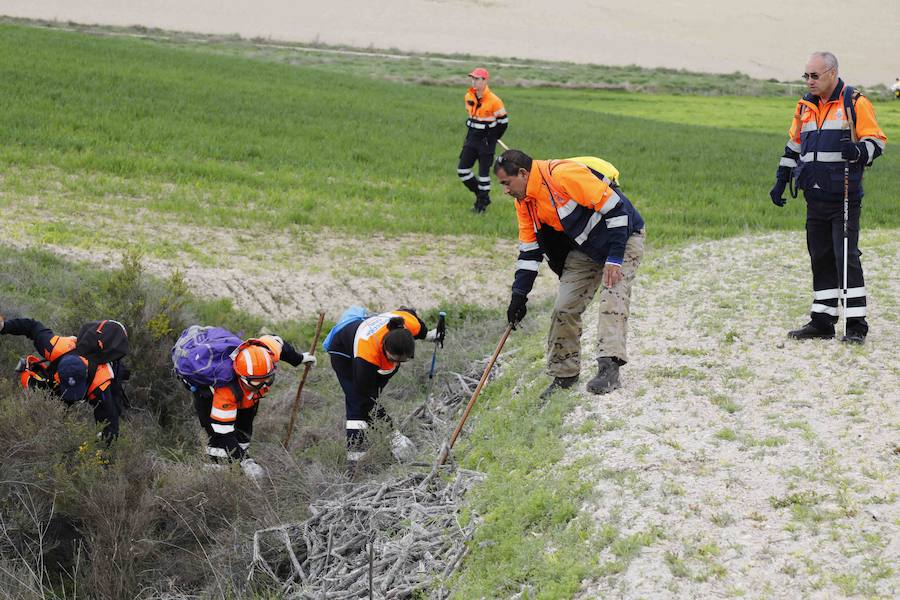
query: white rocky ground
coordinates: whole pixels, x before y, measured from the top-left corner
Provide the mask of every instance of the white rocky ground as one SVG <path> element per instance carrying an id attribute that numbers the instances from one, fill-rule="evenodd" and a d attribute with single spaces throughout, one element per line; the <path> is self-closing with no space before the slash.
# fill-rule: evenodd
<path id="1" fill-rule="evenodd" d="M 836 341 L 789 342 L 785 330 L 805 322 L 810 287 L 803 233 L 773 234 L 699 244 L 646 260 L 635 287 L 628 365 L 623 371 L 625 387 L 603 398 L 584 393 L 584 405 L 569 417 L 579 433 L 571 436 L 567 461 L 581 461 L 583 476 L 594 484 L 594 496 L 582 509 L 601 528 L 612 527 L 631 537 L 631 548 L 607 549 L 597 559 L 601 578 L 585 581 L 579 598 L 785 598 L 898 597 L 900 591 L 900 362 L 898 358 L 900 278 L 896 272 L 900 250 L 897 231 L 863 232 L 864 263 L 868 284 L 871 332 L 865 347 L 849 347 Z M 586 340 L 591 345 L 597 316 L 591 313 Z M 581 380 L 591 378 L 593 365 L 585 365 Z"/>

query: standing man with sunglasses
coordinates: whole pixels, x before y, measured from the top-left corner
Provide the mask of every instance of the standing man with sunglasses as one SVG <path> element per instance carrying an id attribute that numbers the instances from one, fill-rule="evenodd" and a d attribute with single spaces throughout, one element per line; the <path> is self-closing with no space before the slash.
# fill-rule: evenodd
<path id="1" fill-rule="evenodd" d="M 849 201 L 847 220 L 847 305 L 845 309 L 847 333 L 842 342 L 863 344 L 869 329 L 866 319 L 866 295 L 858 245 L 863 173 L 884 150 L 887 138 L 878 125 L 871 102 L 839 78 L 837 58 L 830 52 L 816 52 L 810 56 L 803 78 L 807 81 L 809 92 L 798 103 L 770 196 L 775 206 L 784 207 L 786 200 L 783 195 L 789 181 L 794 177 L 798 189 L 803 189 L 807 207 L 806 230 L 813 280 L 813 299 L 809 322 L 801 328 L 788 332 L 789 337 L 800 340 L 833 338 L 838 317 L 838 305 L 842 292 L 844 261 L 843 238 L 845 192 Z"/>
<path id="2" fill-rule="evenodd" d="M 467 134 L 459 159 L 457 174 L 464 185 L 476 195 L 473 210 L 477 213 L 484 213 L 490 202 L 490 172 L 498 140 L 503 136 L 508 125 L 508 115 L 501 99 L 491 91 L 488 85 L 489 73 L 485 68 L 476 68 L 469 75 L 472 84 L 466 93 L 465 100 L 467 115 Z M 477 177 L 472 171 L 476 161 L 479 165 Z"/>

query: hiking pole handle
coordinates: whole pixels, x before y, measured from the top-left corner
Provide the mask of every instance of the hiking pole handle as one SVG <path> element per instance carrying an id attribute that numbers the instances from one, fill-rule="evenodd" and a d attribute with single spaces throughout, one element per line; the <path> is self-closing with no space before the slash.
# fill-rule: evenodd
<path id="1" fill-rule="evenodd" d="M 513 329 L 513 325 L 509 324 L 506 328 L 493 354 L 488 363 L 476 388 L 472 395 L 458 424 L 452 434 L 448 442 L 443 447 L 438 458 L 437 465 L 440 466 L 445 463 L 450 451 L 455 443 L 480 393 L 484 386 L 495 363 L 504 345 Z"/>
<path id="2" fill-rule="evenodd" d="M 505 151 L 511 149 L 500 139 L 497 140 L 497 141 Z"/>
<path id="3" fill-rule="evenodd" d="M 283 447 L 288 450 L 296 419 L 301 404 L 302 396 L 302 391 L 309 372 L 311 368 L 311 364 L 307 363 L 302 374 L 293 403 L 292 408 L 291 415 L 283 443 Z M 311 344 L 310 354 L 315 354 L 315 352 L 323 325 L 325 314 L 320 311 L 312 345 Z"/>
<path id="4" fill-rule="evenodd" d="M 436 359 L 438 346 L 444 347 L 442 338 L 436 338 L 434 341 L 434 346 L 433 353 L 428 375 L 429 381 L 433 380 L 436 367 Z M 435 328 L 435 333 L 439 336 L 441 336 L 445 325 L 445 321 L 446 313 L 442 311 L 439 314 L 438 322 Z"/>

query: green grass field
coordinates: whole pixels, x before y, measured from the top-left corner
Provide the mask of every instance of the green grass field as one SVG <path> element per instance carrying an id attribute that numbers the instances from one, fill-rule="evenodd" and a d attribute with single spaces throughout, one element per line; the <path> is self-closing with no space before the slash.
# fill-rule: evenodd
<path id="1" fill-rule="evenodd" d="M 127 220 L 132 225 L 157 222 L 232 229 L 249 247 L 253 235 L 284 236 L 284 255 L 291 256 L 296 232 L 368 240 L 370 235 L 430 234 L 475 236 L 487 242 L 516 236 L 511 201 L 494 189 L 495 203 L 483 218 L 471 215 L 469 195 L 455 177 L 456 160 L 464 134 L 463 87 L 445 84 L 456 77 L 456 62 L 435 67 L 433 61 L 300 56 L 290 50 L 257 50 L 241 42 L 224 40 L 207 44 L 98 36 L 0 23 L 0 202 L 9 235 L 20 245 L 50 243 L 90 250 L 137 250 L 163 258 L 203 240 L 148 236 L 94 225 L 93 216 Z M 600 90 L 497 86 L 512 116 L 507 142 L 542 159 L 596 153 L 620 167 L 625 190 L 645 217 L 653 251 L 685 243 L 777 229 L 803 230 L 803 202 L 797 199 L 782 210 L 771 205 L 768 195 L 795 101 L 786 97 L 652 95 Z M 495 409 L 474 418 L 474 434 L 457 448 L 463 465 L 489 472 L 490 480 L 472 496 L 472 507 L 485 520 L 471 557 L 457 581 L 459 597 L 508 596 L 528 583 L 548 598 L 569 596 L 592 570 L 591 557 L 579 550 L 585 530 L 573 517 L 589 488 L 573 478 L 550 475 L 562 452 L 563 419 L 572 404 L 559 404 L 542 413 L 536 406 L 536 387 L 514 395 L 521 378 L 509 374 L 487 389 L 483 405 Z M 60 308 L 60 296 L 85 285 L 100 285 L 105 277 L 41 252 L 4 250 L 0 294 L 2 302 L 50 316 Z M 900 227 L 900 207 L 892 200 L 900 183 L 900 160 L 890 147 L 868 177 L 863 229 Z M 274 324 L 298 339 L 309 338 L 310 323 L 280 323 L 271 315 L 241 315 L 226 302 L 189 304 L 193 317 L 251 328 Z M 533 383 L 541 377 L 540 331 L 519 335 L 521 377 Z M 324 453 L 341 450 L 339 435 L 328 429 L 334 407 L 318 407 L 324 450 L 306 447 L 295 459 L 314 462 Z M 479 351 L 491 343 L 500 307 L 473 311 Z M 610 529 L 606 539 L 591 541 L 593 551 L 608 548 L 625 564 L 639 540 L 628 540 Z M 890 139 L 900 129 L 900 102 L 876 102 L 879 119 Z M 543 65 L 528 64 L 520 73 L 499 72 L 499 82 L 543 81 Z M 570 76 L 582 84 L 611 70 L 571 67 Z M 697 77 L 681 87 L 710 85 L 711 93 L 722 93 L 729 81 Z M 77 322 L 78 298 L 67 300 L 63 322 Z M 196 449 L 182 438 L 171 455 L 188 456 Z M 269 519 L 306 510 L 283 506 L 264 515 Z M 405 387 L 419 394 L 422 382 L 410 374 Z M 560 548 L 551 562 L 542 562 L 546 547 Z M 324 378 L 311 382 L 317 394 L 330 383 Z M 322 392 L 329 401 L 340 402 L 336 390 Z M 274 441 L 280 431 L 260 434 Z M 8 346 L 0 355 L 13 360 Z"/>
<path id="2" fill-rule="evenodd" d="M 2 202 L 9 209 L 30 198 L 53 196 L 53 209 L 63 214 L 79 214 L 86 202 L 96 210 L 139 212 L 142 219 L 160 217 L 198 226 L 253 227 L 274 232 L 294 224 L 312 228 L 327 227 L 359 237 L 372 232 L 395 234 L 408 232 L 513 236 L 515 231 L 508 198 L 482 219 L 471 218 L 468 195 L 455 177 L 455 164 L 464 132 L 461 87 L 403 85 L 305 67 L 212 55 L 142 40 L 98 38 L 72 33 L 3 25 L 0 47 L 5 57 L 0 88 L 0 159 L 6 164 Z M 507 142 L 542 158 L 591 153 L 609 159 L 622 170 L 625 189 L 645 216 L 654 245 L 733 235 L 745 231 L 802 227 L 801 202 L 777 211 L 766 198 L 794 104 L 791 98 L 695 98 L 578 90 L 499 89 L 512 115 Z M 897 154 L 888 152 L 869 177 L 866 225 L 897 226 L 900 214 L 888 191 L 900 186 Z M 900 119 L 900 105 L 879 102 L 877 109 L 888 135 Z M 32 233 L 52 236 L 66 232 L 46 231 L 36 222 Z M 163 252 L 159 240 L 147 242 L 150 251 Z"/>

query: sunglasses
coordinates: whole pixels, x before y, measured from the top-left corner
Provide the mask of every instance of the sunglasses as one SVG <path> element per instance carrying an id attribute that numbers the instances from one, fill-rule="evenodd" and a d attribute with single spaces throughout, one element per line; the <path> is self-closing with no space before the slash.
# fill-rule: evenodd
<path id="1" fill-rule="evenodd" d="M 832 70 L 834 68 L 830 68 L 820 74 L 818 73 L 803 73 L 802 76 L 803 79 L 808 81 L 810 79 L 814 80 L 818 80 L 822 76 Z"/>

